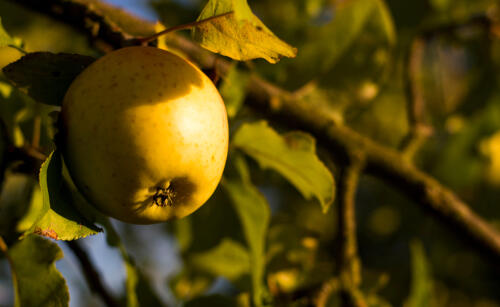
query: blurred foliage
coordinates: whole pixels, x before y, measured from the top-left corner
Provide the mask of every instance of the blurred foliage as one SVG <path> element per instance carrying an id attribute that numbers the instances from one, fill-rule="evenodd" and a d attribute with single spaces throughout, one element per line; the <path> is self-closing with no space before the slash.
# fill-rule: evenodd
<path id="1" fill-rule="evenodd" d="M 138 254 L 133 260 L 121 242 L 125 242 L 128 250 L 141 249 L 146 245 L 134 236 L 140 226 L 127 226 L 118 233 L 103 221 L 110 248 L 119 248 L 127 274 L 127 290 L 120 294 L 131 304 L 159 305 L 163 299 L 153 293 L 159 289 L 172 295 L 170 300 L 190 306 L 249 306 L 255 304 L 282 306 L 306 306 L 316 299 L 328 306 L 339 306 L 336 260 L 336 210 L 324 212 L 317 202 L 303 198 L 313 195 L 327 205 L 328 179 L 320 184 L 297 182 L 295 178 L 327 176 L 326 165 L 335 175 L 336 166 L 321 147 L 315 148 L 314 139 L 302 134 L 289 139 L 285 126 L 270 121 L 262 133 L 244 131 L 263 116 L 243 105 L 248 80 L 253 74 L 262 76 L 307 101 L 327 106 L 337 120 L 386 145 L 398 148 L 413 127 L 409 119 L 408 82 L 413 103 L 419 103 L 422 123 L 431 132 L 414 158 L 418 166 L 430 173 L 472 205 L 472 210 L 500 226 L 500 22 L 499 6 L 496 0 L 253 0 L 248 3 L 257 17 L 279 37 L 299 50 L 295 59 L 283 59 L 273 66 L 260 59 L 235 65 L 219 86 L 227 104 L 232 133 L 231 154 L 222 184 L 207 204 L 187 218 L 167 223 L 166 227 L 148 229 L 148 241 L 154 245 L 161 237 L 174 236 L 182 264 L 168 280 L 156 285 L 147 273 L 156 270 L 146 255 Z M 359 247 L 363 270 L 362 290 L 371 306 L 500 306 L 500 267 L 474 250 L 456 233 L 420 211 L 414 203 L 377 179 L 363 176 L 356 197 Z M 28 255 L 25 244 L 41 244 L 46 249 L 50 276 L 59 280 L 52 263 L 61 256 L 52 243 L 31 235 L 16 244 L 14 238 L 31 227 L 47 190 L 36 185 L 36 171 L 14 158 L 4 173 L 3 161 L 9 146 L 34 145 L 47 156 L 53 151 L 54 121 L 50 114 L 59 107 L 42 105 L 10 84 L 4 75 L 0 73 L 0 132 L 7 137 L 0 138 L 0 169 L 4 177 L 0 199 L 0 235 L 6 239 L 10 253 Z M 69 52 L 97 57 L 99 53 L 81 34 L 44 16 L 32 13 L 10 2 L 0 0 L 0 17 L 11 42 L 27 51 Z M 206 3 L 200 0 L 152 0 L 151 4 L 166 27 L 194 21 Z M 0 47 L 0 68 L 17 60 L 23 55 L 18 49 Z M 299 165 L 299 161 L 308 164 L 295 173 L 291 165 Z M 0 297 L 0 305 L 13 304 L 11 300 Z M 310 168 L 311 160 L 317 160 L 316 169 Z M 81 301 L 79 306 L 93 303 Z"/>
<path id="2" fill-rule="evenodd" d="M 56 244 L 39 236 L 31 235 L 9 248 L 7 254 L 12 267 L 15 293 L 15 306 L 37 306 L 42 305 L 49 301 L 51 306 L 66 306 L 69 299 L 68 289 L 64 279 L 60 272 L 56 269 L 54 262 L 63 257 L 62 251 Z"/>

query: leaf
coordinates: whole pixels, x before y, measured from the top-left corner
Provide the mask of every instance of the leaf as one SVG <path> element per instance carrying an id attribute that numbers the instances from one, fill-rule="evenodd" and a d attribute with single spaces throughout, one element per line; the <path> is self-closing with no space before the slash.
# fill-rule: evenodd
<path id="1" fill-rule="evenodd" d="M 244 235 L 250 251 L 250 257 L 253 293 L 253 301 L 255 305 L 261 306 L 265 292 L 265 288 L 263 283 L 265 267 L 265 248 L 266 238 L 270 217 L 270 209 L 266 200 L 249 180 L 242 180 L 242 178 L 236 178 L 232 179 L 227 179 L 223 181 L 223 186 L 228 194 L 236 210 L 243 228 Z"/>
<path id="2" fill-rule="evenodd" d="M 431 273 L 427 262 L 423 245 L 420 241 L 413 241 L 410 246 L 412 259 L 412 280 L 411 284 L 410 295 L 404 307 L 426 307 L 431 305 L 432 291 L 432 282 Z"/>
<path id="3" fill-rule="evenodd" d="M 15 238 L 26 229 L 22 229 L 23 224 L 27 223 L 22 221 L 30 210 L 30 205 L 31 201 L 34 197 L 34 192 L 37 182 L 33 177 L 28 175 L 8 172 L 5 177 L 5 179 L 2 183 L 0 198 L 0 235 L 6 238 Z"/>
<path id="4" fill-rule="evenodd" d="M 176 237 L 181 248 L 183 258 L 186 262 L 190 255 L 206 251 L 211 249 L 220 244 L 221 238 L 226 238 L 243 243 L 245 242 L 241 224 L 238 220 L 238 216 L 226 194 L 222 188 L 218 188 L 207 202 L 194 213 L 182 219 L 172 221 L 168 223 L 173 233 Z M 224 228 L 219 226 L 224 224 Z"/>
<path id="5" fill-rule="evenodd" d="M 332 44 L 329 43 L 331 52 L 327 58 L 327 62 L 334 63 L 338 57 L 344 53 L 358 36 L 361 32 L 370 14 L 373 10 L 375 2 L 372 0 L 351 0 L 337 5 L 336 15 L 331 23 L 325 28 L 331 37 Z"/>
<path id="6" fill-rule="evenodd" d="M 59 106 L 61 105 L 65 94 L 70 85 L 77 75 L 95 60 L 94 58 L 82 55 L 61 53 L 57 54 L 46 52 L 37 52 L 27 54 L 17 61 L 10 64 L 3 68 L 4 75 L 17 87 L 24 91 L 35 100 L 42 103 Z"/>
<path id="7" fill-rule="evenodd" d="M 234 64 L 223 79 L 222 83 L 220 87 L 220 93 L 225 103 L 227 112 L 229 118 L 233 118 L 237 114 L 241 107 L 245 98 L 246 94 L 245 90 L 249 79 L 249 75 L 239 71 Z"/>
<path id="8" fill-rule="evenodd" d="M 310 199 L 314 197 L 319 201 L 324 212 L 328 210 L 334 199 L 335 193 L 335 186 L 333 176 L 325 165 L 320 161 L 315 152 L 315 141 L 310 135 L 300 132 L 292 132 L 281 136 L 263 121 L 255 123 L 242 125 L 235 134 L 232 141 L 232 145 L 238 148 L 256 160 L 262 168 L 270 168 L 278 172 L 297 188 L 306 199 Z"/>
<path id="9" fill-rule="evenodd" d="M 237 60 L 244 61 L 262 57 L 271 63 L 276 63 L 282 56 L 291 57 L 295 57 L 297 50 L 281 40 L 272 33 L 252 12 L 246 0 L 209 0 L 197 20 L 199 21 L 227 13 L 234 12 L 199 24 L 193 29 L 192 34 L 195 41 L 199 42 L 201 46 L 213 52 L 219 53 Z"/>
<path id="10" fill-rule="evenodd" d="M 274 72 L 276 80 L 284 80 L 293 88 L 301 88 L 310 82 L 314 80 L 328 89 L 350 87 L 355 83 L 360 81 L 360 73 L 364 75 L 372 74 L 370 66 L 385 67 L 384 60 L 373 58 L 374 50 L 380 50 L 384 54 L 395 38 L 394 28 L 391 17 L 383 0 L 345 0 L 329 2 L 324 7 L 320 15 L 319 25 L 300 24 L 295 32 L 297 37 L 296 44 L 300 47 L 300 52 L 295 60 L 284 63 L 289 69 L 281 74 Z M 351 82 L 344 80 L 346 75 L 356 80 Z M 340 97 L 335 93 L 334 101 L 338 101 Z M 361 62 L 366 64 L 353 70 Z M 361 70 L 364 66 L 369 66 L 367 71 Z M 376 77 L 380 77 L 380 71 L 377 71 Z M 340 85 L 345 82 L 347 83 L 344 87 Z M 327 20 L 328 16 L 332 16 L 331 20 Z M 353 61 L 350 65 L 345 63 Z M 302 38 L 304 30 L 306 34 Z M 344 70 L 348 70 L 346 74 Z"/>
<path id="11" fill-rule="evenodd" d="M 10 36 L 5 30 L 2 25 L 1 18 L 0 16 L 0 47 L 4 47 L 12 45 L 16 45 L 16 43 L 15 39 Z"/>
<path id="12" fill-rule="evenodd" d="M 29 202 L 27 210 L 23 216 L 18 222 L 16 226 L 16 232 L 23 233 L 31 228 L 35 222 L 39 217 L 41 211 L 43 207 L 43 197 L 40 189 L 38 185 L 35 185 L 33 190 L 31 194 L 31 198 Z"/>
<path id="13" fill-rule="evenodd" d="M 228 239 L 224 239 L 219 245 L 207 251 L 191 255 L 188 262 L 197 269 L 216 276 L 222 276 L 233 281 L 237 279 L 242 275 L 249 272 L 250 260 L 247 250 L 238 242 Z"/>
<path id="14" fill-rule="evenodd" d="M 39 177 L 40 185 L 42 193 L 43 206 L 41 208 L 39 216 L 31 228 L 27 233 L 34 233 L 59 240 L 72 240 L 81 238 L 98 233 L 102 230 L 84 218 L 80 212 L 73 206 L 69 188 L 62 178 L 62 162 L 59 152 L 53 151 L 42 165 Z"/>
<path id="15" fill-rule="evenodd" d="M 385 1 L 386 0 L 374 0 L 376 5 L 376 16 L 380 21 L 380 23 L 390 45 L 394 44 L 396 40 L 396 32 L 394 22 L 389 9 Z"/>
<path id="16" fill-rule="evenodd" d="M 297 59 L 302 71 L 308 71 L 314 75 L 306 76 L 309 78 L 317 77 L 317 73 L 330 71 L 337 61 L 351 46 L 359 36 L 368 20 L 375 7 L 375 0 L 350 0 L 348 1 L 337 1 L 334 9 L 334 16 L 331 22 L 324 26 L 316 29 L 310 36 L 308 43 L 301 48 L 301 53 Z"/>
<path id="17" fill-rule="evenodd" d="M 202 295 L 210 288 L 214 281 L 214 277 L 207 274 L 202 274 L 201 271 L 195 271 L 191 270 L 187 267 L 184 267 L 182 271 L 174 277 L 169 279 L 169 286 L 170 290 L 175 297 L 179 300 L 185 301 Z"/>
<path id="18" fill-rule="evenodd" d="M 8 249 L 8 255 L 12 269 L 15 293 L 15 306 L 69 306 L 69 292 L 65 281 L 60 272 L 56 269 L 55 262 L 63 257 L 62 251 L 56 244 L 38 236 L 29 235 Z"/>

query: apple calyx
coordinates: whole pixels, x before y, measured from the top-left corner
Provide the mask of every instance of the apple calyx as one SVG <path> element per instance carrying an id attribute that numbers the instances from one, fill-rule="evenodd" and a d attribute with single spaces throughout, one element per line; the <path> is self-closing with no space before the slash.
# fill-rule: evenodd
<path id="1" fill-rule="evenodd" d="M 153 196 L 153 200 L 154 204 L 160 207 L 173 206 L 176 194 L 171 185 L 169 185 L 169 186 L 165 188 L 161 187 L 157 187 L 156 190 L 155 194 Z"/>

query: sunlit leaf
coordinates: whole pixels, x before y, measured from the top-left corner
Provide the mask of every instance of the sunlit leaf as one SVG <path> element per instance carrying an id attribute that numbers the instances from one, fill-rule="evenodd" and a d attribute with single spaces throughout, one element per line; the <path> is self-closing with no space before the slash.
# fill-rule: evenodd
<path id="1" fill-rule="evenodd" d="M 238 70 L 234 64 L 229 71 L 225 76 L 220 87 L 220 92 L 226 106 L 227 113 L 229 118 L 233 118 L 237 113 L 241 107 L 245 98 L 246 93 L 245 90 L 249 79 L 248 75 Z"/>
<path id="2" fill-rule="evenodd" d="M 8 255 L 11 263 L 14 282 L 16 306 L 69 306 L 69 292 L 65 281 L 62 275 L 55 267 L 55 261 L 63 258 L 63 254 L 61 250 L 56 244 L 38 236 L 33 235 L 29 235 L 8 249 Z"/>
<path id="3" fill-rule="evenodd" d="M 266 237 L 270 216 L 270 209 L 266 200 L 257 189 L 250 181 L 243 178 L 225 178 L 223 185 L 233 203 L 238 215 L 243 228 L 244 235 L 250 251 L 250 257 L 253 293 L 253 300 L 257 307 L 261 305 L 265 290 L 263 282 L 265 267 L 265 247 Z"/>
<path id="4" fill-rule="evenodd" d="M 95 234 L 101 231 L 98 227 L 94 225 L 83 217 L 81 213 L 72 205 L 72 199 L 68 187 L 62 177 L 62 161 L 59 153 L 55 150 L 47 159 L 43 164 L 41 168 L 39 178 L 42 195 L 43 205 L 40 210 L 38 218 L 34 223 L 28 233 L 34 233 L 59 240 L 72 240 Z"/>
<path id="5" fill-rule="evenodd" d="M 412 280 L 411 284 L 410 295 L 404 307 L 426 307 L 430 306 L 432 295 L 432 290 L 433 284 L 430 269 L 425 254 L 423 244 L 419 241 L 413 241 L 410 247 L 412 262 Z"/>
<path id="6" fill-rule="evenodd" d="M 297 51 L 274 35 L 252 12 L 246 0 L 209 0 L 197 20 L 201 20 L 231 12 L 234 12 L 198 25 L 192 31 L 193 37 L 203 47 L 211 51 L 242 61 L 258 58 L 263 58 L 272 63 L 276 63 L 282 56 L 291 57 L 295 57 Z"/>
<path id="7" fill-rule="evenodd" d="M 27 210 L 20 221 L 16 224 L 16 232 L 22 233 L 30 229 L 38 218 L 43 207 L 43 198 L 41 190 L 37 184 L 33 190 L 31 194 L 31 198 L 29 202 L 28 201 L 28 206 Z"/>
<path id="8" fill-rule="evenodd" d="M 255 123 L 242 125 L 235 134 L 232 141 L 232 145 L 240 149 L 253 158 L 256 159 L 262 168 L 270 168 L 278 172 L 297 188 L 306 199 L 316 198 L 320 203 L 325 213 L 333 201 L 335 193 L 335 188 L 333 176 L 326 166 L 318 158 L 315 151 L 315 141 L 310 135 L 300 132 L 292 132 L 284 135 L 280 135 L 270 127 L 264 121 Z"/>
<path id="9" fill-rule="evenodd" d="M 3 68 L 4 75 L 17 87 L 21 89 L 34 99 L 39 102 L 47 104 L 60 106 L 67 89 L 78 74 L 96 59 L 87 56 L 72 54 L 65 54 L 63 53 L 55 54 L 47 52 L 36 52 L 27 54 L 17 61 Z"/>
<path id="10" fill-rule="evenodd" d="M 247 250 L 239 243 L 229 239 L 224 239 L 219 245 L 210 250 L 203 252 L 191 255 L 189 259 L 190 264 L 198 269 L 216 276 L 223 276 L 231 280 L 235 280 L 245 273 L 249 272 L 250 260 Z"/>

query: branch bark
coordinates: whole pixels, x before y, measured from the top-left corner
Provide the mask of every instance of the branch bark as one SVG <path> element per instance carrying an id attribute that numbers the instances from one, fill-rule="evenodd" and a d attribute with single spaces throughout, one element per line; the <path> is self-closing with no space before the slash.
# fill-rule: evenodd
<path id="1" fill-rule="evenodd" d="M 498 259 L 500 258 L 500 234 L 483 219 L 470 210 L 470 208 L 451 191 L 407 160 L 402 153 L 383 145 L 379 144 L 347 127 L 336 124 L 327 107 L 302 101 L 290 93 L 253 75 L 249 84 L 247 104 L 286 119 L 287 124 L 293 123 L 302 129 L 315 135 L 331 152 L 339 160 L 344 162 L 350 151 L 362 151 L 366 158 L 365 172 L 389 183 L 414 200 L 421 206 L 473 240 L 477 245 Z M 41 3 L 35 0 L 16 0 L 15 2 L 49 14 L 60 20 L 65 21 L 86 32 L 94 40 L 104 40 L 115 48 L 129 45 L 134 42 L 134 38 L 114 22 L 92 1 L 75 0 L 71 1 L 61 0 L 46 0 Z M 172 48 L 180 49 L 202 67 L 212 67 L 222 74 L 228 71 L 230 62 L 204 50 L 188 39 L 176 34 L 170 34 L 168 42 Z M 144 31 L 154 31 L 154 24 L 142 21 Z M 137 22 L 137 18 L 123 13 L 119 17 Z"/>
<path id="2" fill-rule="evenodd" d="M 341 285 L 340 292 L 342 306 L 347 307 L 368 307 L 359 288 L 361 284 L 361 262 L 358 255 L 357 248 L 356 230 L 355 207 L 355 198 L 360 175 L 362 171 L 364 162 L 363 153 L 351 152 L 349 158 L 349 164 L 341 169 L 338 184 L 338 215 L 339 241 L 339 249 L 338 264 L 340 281 Z"/>

